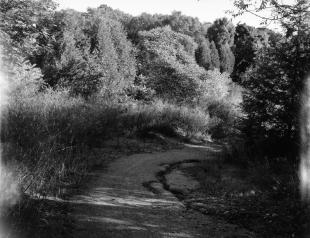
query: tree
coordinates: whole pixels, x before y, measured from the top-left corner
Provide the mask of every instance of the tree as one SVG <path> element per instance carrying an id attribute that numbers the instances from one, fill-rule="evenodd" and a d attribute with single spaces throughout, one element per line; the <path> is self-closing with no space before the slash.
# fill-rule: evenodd
<path id="1" fill-rule="evenodd" d="M 170 26 L 173 31 L 187 35 L 195 38 L 196 42 L 200 42 L 199 41 L 200 36 L 206 36 L 207 30 L 210 25 L 209 23 L 202 24 L 199 19 L 184 15 L 180 11 L 175 11 L 170 15 L 161 15 L 157 14 L 151 15 L 152 14 L 143 13 L 139 16 L 131 18 L 125 25 L 126 30 L 129 38 L 134 44 L 138 44 L 138 38 L 139 40 L 138 33 L 140 31 L 148 31 L 155 28 L 159 27 Z"/>
<path id="2" fill-rule="evenodd" d="M 245 132 L 248 134 L 249 138 L 262 138 L 264 141 L 269 140 L 268 145 L 273 146 L 272 151 L 281 152 L 288 156 L 294 158 L 294 152 L 298 147 L 299 109 L 301 98 L 301 94 L 306 76 L 310 70 L 309 9 L 310 3 L 307 1 L 299 0 L 292 4 L 283 4 L 278 0 L 246 1 L 235 1 L 235 5 L 239 8 L 239 14 L 248 12 L 258 16 L 265 21 L 277 21 L 282 25 L 284 34 L 270 34 L 269 39 L 269 44 L 259 50 L 255 59 L 254 66 L 246 71 L 245 75 L 242 78 L 241 83 L 246 89 L 246 93 L 244 99 L 244 109 L 247 113 L 246 128 Z M 267 17 L 260 14 L 265 9 L 272 9 L 272 14 Z M 271 139 L 274 143 L 269 143 Z M 274 147 L 276 142 L 278 147 Z M 289 147 L 289 151 L 285 149 Z"/>
<path id="3" fill-rule="evenodd" d="M 217 19 L 213 24 L 208 30 L 208 38 L 214 42 L 218 50 L 220 62 L 220 68 L 222 72 L 227 72 L 231 73 L 233 69 L 235 60 L 231 48 L 233 46 L 234 42 L 234 34 L 235 30 L 234 26 L 231 21 L 230 22 L 227 18 L 223 18 L 221 19 Z"/>
<path id="4" fill-rule="evenodd" d="M 226 43 L 221 45 L 220 46 L 219 52 L 220 60 L 220 66 L 221 72 L 226 72 L 230 74 L 233 72 L 235 62 L 235 58 L 233 53 L 228 43 Z"/>
<path id="5" fill-rule="evenodd" d="M 226 18 L 222 18 L 214 21 L 214 22 L 208 29 L 207 36 L 210 41 L 214 41 L 217 47 L 221 46 L 220 45 L 228 43 L 230 47 L 234 45 L 234 40 L 235 28 L 232 22 Z"/>
<path id="6" fill-rule="evenodd" d="M 309 10 L 310 4 L 308 0 L 295 0 L 294 3 L 288 4 L 280 0 L 262 0 L 258 1 L 248 0 L 234 0 L 234 6 L 236 7 L 236 11 L 230 11 L 235 16 L 241 15 L 247 13 L 254 15 L 262 19 L 264 24 L 271 21 L 282 21 L 286 19 L 293 19 L 296 14 L 300 15 L 308 14 Z M 270 14 L 269 16 L 263 13 L 268 9 Z"/>
<path id="7" fill-rule="evenodd" d="M 20 98 L 25 99 L 33 96 L 37 93 L 44 88 L 43 76 L 40 69 L 31 64 L 29 61 L 24 58 L 20 50 L 14 46 L 13 42 L 8 35 L 4 32 L 0 30 L 0 46 L 1 58 L 0 58 L 2 77 L 7 77 L 6 79 L 9 83 L 10 96 L 10 100 Z"/>
<path id="8" fill-rule="evenodd" d="M 254 67 L 249 69 L 242 78 L 241 84 L 245 87 L 246 91 L 243 108 L 247 114 L 247 118 L 246 123 L 247 127 L 245 131 L 251 139 L 260 137 L 272 139 L 283 147 L 278 150 L 289 154 L 293 151 L 291 146 L 291 152 L 284 150 L 288 144 L 294 145 L 298 142 L 299 114 L 299 107 L 301 99 L 301 94 L 305 78 L 310 69 L 310 54 L 301 52 L 310 52 L 310 43 L 308 34 L 307 40 L 303 42 L 303 46 L 299 45 L 297 38 L 287 39 L 284 38 L 273 47 L 266 48 L 260 51 L 256 57 Z"/>
<path id="9" fill-rule="evenodd" d="M 127 24 L 132 18 L 132 16 L 121 11 L 116 9 L 112 9 L 112 8 L 104 4 L 103 4 L 96 8 L 89 8 L 87 9 L 87 13 L 91 15 L 99 15 L 116 21 L 121 23 L 123 25 Z"/>
<path id="10" fill-rule="evenodd" d="M 179 102 L 190 102 L 197 96 L 198 82 L 204 70 L 197 65 L 195 59 L 195 51 L 197 46 L 195 42 L 188 36 L 172 31 L 170 27 L 166 27 L 162 28 L 156 28 L 150 31 L 139 32 L 140 39 L 139 54 L 140 75 L 141 74 L 147 77 L 147 86 L 155 90 L 157 95 L 163 98 Z"/>
<path id="11" fill-rule="evenodd" d="M 101 18 L 101 22 L 100 22 L 97 36 L 98 40 L 98 55 L 100 60 L 101 66 L 101 71 L 103 72 L 103 76 L 102 80 L 103 86 L 107 92 L 112 93 L 119 92 L 133 83 L 136 73 L 134 54 L 134 51 L 129 41 L 127 40 L 126 35 L 120 23 L 116 21 L 109 19 Z"/>
<path id="12" fill-rule="evenodd" d="M 75 34 L 77 32 L 72 32 L 68 30 L 64 32 L 62 49 L 64 49 L 61 55 L 60 59 L 57 63 L 57 68 L 58 72 L 57 76 L 58 80 L 57 85 L 64 86 L 70 89 L 71 93 L 75 95 L 79 95 L 86 98 L 100 90 L 100 82 L 102 74 L 90 55 L 87 51 L 85 52 L 81 49 L 77 48 L 77 44 L 81 43 Z"/>
<path id="13" fill-rule="evenodd" d="M 0 29 L 4 32 L 12 39 L 12 44 L 20 48 L 24 55 L 26 57 L 34 64 L 40 64 L 40 59 L 42 55 L 46 54 L 46 52 L 50 50 L 53 39 L 51 36 L 51 32 L 53 29 L 53 22 L 56 6 L 56 4 L 51 0 L 14 0 L 10 1 L 6 0 L 0 0 Z"/>
<path id="14" fill-rule="evenodd" d="M 211 60 L 211 55 L 210 42 L 204 37 L 200 39 L 200 42 L 198 47 L 196 51 L 196 60 L 198 64 L 199 65 L 207 70 L 211 68 L 212 65 L 213 67 Z"/>
<path id="15" fill-rule="evenodd" d="M 214 41 L 212 41 L 210 47 L 211 55 L 210 59 L 211 57 L 211 64 L 210 68 L 211 70 L 216 69 L 214 68 L 220 69 L 220 63 L 219 54 L 215 44 Z"/>
<path id="16" fill-rule="evenodd" d="M 121 92 L 132 83 L 136 74 L 136 68 L 134 54 L 134 50 L 131 44 L 127 39 L 126 35 L 120 22 L 117 21 L 103 15 L 100 9 L 98 11 L 90 10 L 87 15 L 72 11 L 67 12 L 65 23 L 66 24 L 63 35 L 61 56 L 57 64 L 57 77 L 61 79 L 61 84 L 65 86 L 70 87 L 73 93 L 87 97 L 95 93 L 100 93 L 105 96 L 110 97 L 117 93 Z"/>
<path id="17" fill-rule="evenodd" d="M 140 14 L 142 15 L 136 17 L 132 17 L 125 25 L 125 28 L 128 35 L 128 37 L 134 44 L 138 44 L 139 37 L 138 34 L 139 31 L 146 31 L 159 27 L 163 26 L 163 23 L 160 15 L 153 15 L 145 13 Z"/>
<path id="18" fill-rule="evenodd" d="M 240 82 L 240 78 L 243 73 L 252 65 L 253 65 L 256 52 L 255 40 L 254 35 L 254 28 L 250 27 L 245 24 L 239 24 L 236 28 L 234 40 L 235 44 L 234 50 L 235 60 L 235 64 L 233 73 L 232 77 L 235 82 Z"/>
<path id="19" fill-rule="evenodd" d="M 203 26 L 201 22 L 196 18 L 191 17 L 183 15 L 182 13 L 178 11 L 174 11 L 171 15 L 165 16 L 163 21 L 164 25 L 169 25 L 171 28 L 173 30 L 180 33 L 194 37 L 197 34 L 202 32 L 203 30 Z"/>
<path id="20" fill-rule="evenodd" d="M 12 1 L 5 0 L 1 0 L 0 2 L 1 30 L 10 36 L 12 43 L 18 43 L 22 44 L 26 40 L 37 39 L 37 37 L 41 37 L 47 34 L 46 24 L 50 22 L 49 19 L 53 15 L 56 8 L 56 4 L 51 0 L 10 0 Z"/>

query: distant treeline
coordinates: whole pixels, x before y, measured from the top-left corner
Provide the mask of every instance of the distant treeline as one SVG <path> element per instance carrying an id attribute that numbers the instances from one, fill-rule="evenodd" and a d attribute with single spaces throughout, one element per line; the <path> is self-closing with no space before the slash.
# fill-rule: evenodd
<path id="1" fill-rule="evenodd" d="M 202 23 L 196 18 L 183 15 L 179 12 L 174 12 L 170 15 L 152 15 L 144 13 L 137 17 L 132 16 L 104 5 L 94 9 L 89 9 L 83 13 L 72 10 L 66 10 L 56 11 L 56 4 L 51 1 L 9 1 L 1 0 L 1 31 L 7 34 L 11 39 L 10 43 L 18 48 L 30 63 L 40 68 L 44 76 L 44 81 L 51 86 L 75 83 L 73 91 L 86 96 L 101 88 L 100 81 L 113 82 L 119 89 L 134 81 L 135 77 L 143 76 L 150 77 L 149 67 L 153 60 L 159 61 L 175 56 L 172 63 L 185 65 L 189 71 L 199 66 L 207 70 L 218 69 L 233 75 L 234 82 L 240 80 L 240 74 L 244 73 L 253 63 L 257 51 L 276 42 L 278 34 L 266 28 L 256 28 L 241 24 L 234 26 L 232 22 L 226 18 L 221 18 L 212 23 Z M 165 44 L 165 48 L 159 49 L 154 45 L 155 50 L 147 44 L 151 41 Z M 186 62 L 181 56 L 172 54 L 179 54 L 186 53 L 190 62 Z M 165 59 L 148 58 L 156 53 Z M 172 65 L 171 71 L 175 70 L 176 65 Z M 87 87 L 80 81 L 87 81 Z M 166 53 L 167 57 L 162 56 Z"/>

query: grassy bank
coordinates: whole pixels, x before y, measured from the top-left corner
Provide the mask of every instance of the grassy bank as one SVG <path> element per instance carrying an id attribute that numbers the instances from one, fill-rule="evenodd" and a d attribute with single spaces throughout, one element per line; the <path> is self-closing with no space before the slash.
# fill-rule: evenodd
<path id="1" fill-rule="evenodd" d="M 12 98 L 4 115 L 2 135 L 3 150 L 3 162 L 9 166 L 13 167 L 18 176 L 23 193 L 34 194 L 56 194 L 60 186 L 67 183 L 77 183 L 92 164 L 93 156 L 91 156 L 93 149 L 104 147 L 104 142 L 114 138 L 138 136 L 142 138 L 147 136 L 148 132 L 155 131 L 172 136 L 179 135 L 189 138 L 197 136 L 201 138 L 208 135 L 210 129 L 216 124 L 207 113 L 198 108 L 191 108 L 184 106 L 179 106 L 158 100 L 147 104 L 140 102 L 129 100 L 125 102 L 109 101 L 99 98 L 95 98 L 87 101 L 81 98 L 71 97 L 66 91 L 47 91 L 28 98 Z"/>
<path id="2" fill-rule="evenodd" d="M 236 162 L 237 158 L 232 158 L 224 153 L 221 159 L 206 161 L 196 166 L 184 169 L 184 171 L 192 176 L 200 182 L 201 188 L 184 197 L 190 207 L 205 214 L 218 217 L 247 229 L 255 233 L 259 237 L 303 237 L 308 225 L 308 209 L 307 205 L 301 202 L 299 190 L 299 181 L 297 172 L 297 168 L 283 159 L 279 158 L 274 162 L 276 166 L 266 160 L 265 162 L 255 162 L 248 159 L 247 163 L 240 161 Z"/>

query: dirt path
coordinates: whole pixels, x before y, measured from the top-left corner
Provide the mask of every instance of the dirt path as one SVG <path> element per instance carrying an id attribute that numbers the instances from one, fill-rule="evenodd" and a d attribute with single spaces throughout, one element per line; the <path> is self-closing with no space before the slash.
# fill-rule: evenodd
<path id="1" fill-rule="evenodd" d="M 165 178 L 164 172 L 170 164 L 186 161 L 193 161 L 208 160 L 216 157 L 215 153 L 219 151 L 221 147 L 214 145 L 201 147 L 197 146 L 187 146 L 183 149 L 173 150 L 157 153 L 138 154 L 120 158 L 111 163 L 107 169 L 94 172 L 92 179 L 81 191 L 71 198 L 69 202 L 72 209 L 71 215 L 75 221 L 75 227 L 71 237 L 80 238 L 85 238 L 89 237 L 93 238 L 102 237 L 106 238 L 173 237 L 178 238 L 205 237 L 253 237 L 251 233 L 243 229 L 236 226 L 199 213 L 188 209 L 170 192 L 167 189 L 167 183 L 164 187 L 157 175 L 161 174 L 162 178 Z M 194 181 L 190 178 L 186 179 L 182 174 L 176 173 L 167 175 L 166 182 L 168 181 L 176 186 L 180 184 L 191 187 L 198 186 L 196 181 Z"/>

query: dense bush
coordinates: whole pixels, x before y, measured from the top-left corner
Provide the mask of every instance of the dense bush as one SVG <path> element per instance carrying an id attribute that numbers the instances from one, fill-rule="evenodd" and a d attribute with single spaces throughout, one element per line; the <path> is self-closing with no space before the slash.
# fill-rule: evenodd
<path id="1" fill-rule="evenodd" d="M 191 108 L 184 106 L 180 106 L 159 100 L 157 100 L 150 105 L 138 103 L 131 104 L 129 108 L 127 113 L 126 118 L 127 123 L 131 123 L 129 127 L 136 128 L 139 132 L 143 132 L 153 130 L 166 134 L 175 135 L 180 132 L 185 135 L 190 137 L 198 133 L 207 134 L 209 129 L 210 119 L 209 115 L 204 112 L 198 108 Z"/>
<path id="2" fill-rule="evenodd" d="M 197 94 L 196 88 L 197 89 L 199 77 L 204 71 L 204 69 L 198 66 L 195 61 L 195 50 L 197 46 L 195 42 L 188 36 L 173 31 L 168 27 L 163 28 L 157 28 L 147 32 L 145 31 L 139 33 L 140 39 L 139 52 L 140 73 L 148 78 L 146 84 L 150 88 L 154 89 L 157 95 L 162 98 L 179 102 L 191 101 Z"/>
<path id="3" fill-rule="evenodd" d="M 207 71 L 202 77 L 201 81 L 199 81 L 199 95 L 196 99 L 197 106 L 209 114 L 212 119 L 213 125 L 210 129 L 209 133 L 215 138 L 222 138 L 229 135 L 236 133 L 237 128 L 236 126 L 240 119 L 244 116 L 241 108 L 242 98 L 242 88 L 234 83 L 233 83 L 231 79 L 227 73 L 220 73 L 218 69 L 211 71 Z"/>

